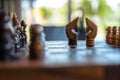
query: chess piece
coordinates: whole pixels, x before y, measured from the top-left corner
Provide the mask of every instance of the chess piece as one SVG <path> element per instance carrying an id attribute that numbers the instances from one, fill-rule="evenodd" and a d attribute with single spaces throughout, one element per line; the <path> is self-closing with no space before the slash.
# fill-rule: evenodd
<path id="1" fill-rule="evenodd" d="M 111 44 L 112 44 L 112 35 L 113 31 L 112 33 L 112 27 L 110 25 L 108 28 L 107 26 L 106 33 L 106 43 Z"/>
<path id="2" fill-rule="evenodd" d="M 117 45 L 119 45 L 120 47 L 120 26 L 118 29 L 118 41 Z"/>
<path id="3" fill-rule="evenodd" d="M 23 38 L 22 39 L 22 43 L 21 43 L 23 47 L 27 44 L 27 39 L 26 30 L 25 30 L 27 26 L 24 20 L 22 20 L 21 23 L 22 30 L 21 31 Z"/>
<path id="4" fill-rule="evenodd" d="M 79 17 L 75 18 L 74 20 L 67 24 L 66 28 L 66 32 L 68 39 L 68 45 L 71 47 L 75 47 L 77 45 L 78 35 L 78 28 L 77 24 L 79 19 Z"/>
<path id="5" fill-rule="evenodd" d="M 97 34 L 97 25 L 92 22 L 92 21 L 87 18 L 86 19 L 86 25 L 87 23 L 86 32 L 86 45 L 87 47 L 91 47 L 94 46 L 94 40 Z"/>
<path id="6" fill-rule="evenodd" d="M 43 44 L 41 40 L 42 40 L 43 27 L 42 26 L 38 24 L 33 24 L 35 25 L 31 25 L 30 30 L 30 39 L 29 52 L 29 58 L 32 59 L 37 59 L 42 58 L 44 51 L 44 42 Z"/>
<path id="7" fill-rule="evenodd" d="M 22 31 L 25 32 L 27 31 L 25 30 L 27 26 L 27 25 L 24 20 L 21 21 Z"/>
<path id="8" fill-rule="evenodd" d="M 118 30 L 117 26 L 113 26 L 112 30 L 113 32 L 112 37 L 111 35 L 112 41 L 112 45 L 117 45 L 118 41 L 117 43 L 118 39 Z"/>
<path id="9" fill-rule="evenodd" d="M 14 50 L 13 37 L 13 32 L 14 34 L 13 30 L 12 28 L 11 30 L 12 26 L 10 22 L 10 18 L 9 17 L 4 11 L 0 10 L 0 61 L 4 61 L 9 60 L 11 55 L 12 55 Z"/>
<path id="10" fill-rule="evenodd" d="M 15 47 L 15 52 L 17 52 L 21 46 L 20 44 L 22 43 L 20 43 L 22 36 L 20 31 L 21 29 L 20 23 L 15 12 L 13 11 L 11 11 L 9 15 L 10 15 L 10 18 L 12 22 L 13 28 L 14 26 L 15 33 L 14 37 Z"/>

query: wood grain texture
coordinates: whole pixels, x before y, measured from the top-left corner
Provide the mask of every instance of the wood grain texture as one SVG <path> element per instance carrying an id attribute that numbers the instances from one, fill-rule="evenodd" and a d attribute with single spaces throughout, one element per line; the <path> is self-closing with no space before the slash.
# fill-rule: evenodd
<path id="1" fill-rule="evenodd" d="M 86 18 L 86 25 L 87 23 L 86 32 L 86 45 L 89 46 L 94 46 L 94 40 L 97 34 L 97 25 L 93 23 L 90 19 Z"/>
<path id="2" fill-rule="evenodd" d="M 75 29 L 76 32 L 78 32 L 78 28 L 77 24 L 79 17 L 75 18 L 74 20 L 67 24 L 66 29 L 66 33 L 68 38 L 73 39 L 77 40 L 75 39 L 77 39 L 77 35 L 71 32 L 72 29 Z"/>
<path id="3" fill-rule="evenodd" d="M 72 21 L 66 25 L 66 32 L 68 39 L 68 43 L 70 46 L 74 46 L 75 45 L 76 46 L 77 45 L 78 35 L 78 28 L 77 24 L 79 19 L 79 17 L 76 18 Z M 72 31 L 72 30 L 76 32 L 74 34 Z"/>

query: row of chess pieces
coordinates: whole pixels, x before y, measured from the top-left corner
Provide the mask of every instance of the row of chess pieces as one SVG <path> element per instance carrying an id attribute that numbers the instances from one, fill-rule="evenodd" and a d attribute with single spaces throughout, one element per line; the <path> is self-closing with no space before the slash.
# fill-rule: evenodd
<path id="1" fill-rule="evenodd" d="M 25 20 L 19 21 L 15 12 L 13 12 L 13 11 L 8 14 L 2 10 L 0 10 L 0 61 L 9 59 L 12 57 L 10 56 L 14 54 L 12 53 L 17 53 L 17 51 L 21 48 L 26 46 L 27 45 L 27 41 L 26 30 L 25 30 L 27 26 L 25 22 L 23 21 Z"/>
<path id="2" fill-rule="evenodd" d="M 1 36 L 0 43 L 0 60 L 4 60 L 10 56 L 11 54 L 16 52 L 19 51 L 20 48 L 25 47 L 27 43 L 27 39 L 26 32 L 25 30 L 27 26 L 25 22 L 22 20 L 21 22 L 19 21 L 15 12 L 10 12 L 9 15 L 4 12 L 5 11 L 0 10 L 0 38 Z M 38 24 L 35 24 L 30 26 L 30 36 L 29 53 L 29 58 L 33 59 L 37 59 L 41 57 L 43 55 L 44 51 L 44 47 L 45 37 L 43 29 L 43 26 Z M 68 38 L 68 45 L 71 47 L 75 47 L 77 46 L 78 32 L 78 27 L 77 23 L 79 22 L 79 16 L 72 21 L 66 25 L 66 34 Z M 94 40 L 97 34 L 97 25 L 90 20 L 91 19 L 86 18 L 86 46 L 89 47 L 93 47 L 95 42 Z M 120 26 L 119 28 L 115 26 L 113 27 L 108 27 L 106 30 L 107 34 L 106 35 L 106 42 L 109 44 L 115 45 L 119 45 L 120 43 Z"/>
<path id="3" fill-rule="evenodd" d="M 110 45 L 120 45 L 120 27 L 114 26 L 113 27 L 109 26 L 108 28 L 107 26 L 106 33 L 106 43 L 108 43 Z"/>
<path id="4" fill-rule="evenodd" d="M 19 51 L 24 48 L 28 48 L 29 50 L 29 56 L 27 56 L 31 59 L 39 59 L 44 52 L 45 35 L 43 31 L 43 26 L 39 24 L 32 24 L 30 27 L 30 42 L 28 46 L 27 41 L 26 28 L 27 26 L 24 20 L 20 21 L 19 21 L 15 12 L 13 12 L 13 11 L 8 14 L 7 14 L 2 10 L 0 10 L 0 61 L 8 61 L 12 59 L 13 60 L 17 57 L 15 56 L 17 53 L 21 53 Z"/>

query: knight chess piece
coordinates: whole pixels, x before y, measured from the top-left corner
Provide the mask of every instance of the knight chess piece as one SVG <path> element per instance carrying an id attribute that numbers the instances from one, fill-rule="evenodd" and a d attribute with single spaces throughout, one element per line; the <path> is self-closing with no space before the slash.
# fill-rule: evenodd
<path id="1" fill-rule="evenodd" d="M 107 26 L 106 33 L 106 43 L 111 44 L 112 44 L 112 35 L 113 31 L 112 33 L 112 27 L 110 25 L 108 28 Z"/>
<path id="2" fill-rule="evenodd" d="M 78 29 L 77 22 L 78 24 L 79 17 L 75 18 L 74 20 L 67 24 L 66 28 L 66 32 L 68 39 L 68 45 L 71 47 L 76 47 L 78 38 Z"/>
<path id="3" fill-rule="evenodd" d="M 113 31 L 112 38 L 112 45 L 117 45 L 118 41 L 117 43 L 118 39 L 118 30 L 117 26 L 113 26 L 112 31 Z"/>
<path id="4" fill-rule="evenodd" d="M 4 61 L 9 60 L 11 55 L 12 55 L 14 50 L 13 35 L 14 34 L 12 24 L 10 22 L 10 18 L 9 17 L 4 11 L 0 10 L 0 61 Z"/>
<path id="5" fill-rule="evenodd" d="M 39 59 L 43 57 L 44 49 L 44 45 L 43 41 L 41 41 L 43 36 L 42 35 L 43 31 L 43 27 L 42 26 L 38 24 L 33 24 L 35 25 L 31 25 L 30 30 L 30 39 L 29 52 L 29 58 L 32 59 Z"/>
<path id="6" fill-rule="evenodd" d="M 97 25 L 92 22 L 92 21 L 87 18 L 86 19 L 86 25 L 87 23 L 86 32 L 86 45 L 87 47 L 91 47 L 94 46 L 94 40 L 97 34 Z"/>

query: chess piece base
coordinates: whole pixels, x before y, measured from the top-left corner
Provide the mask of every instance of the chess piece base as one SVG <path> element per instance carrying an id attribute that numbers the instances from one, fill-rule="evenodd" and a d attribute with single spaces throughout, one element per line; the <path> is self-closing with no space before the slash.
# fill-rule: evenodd
<path id="1" fill-rule="evenodd" d="M 86 46 L 89 47 L 93 47 L 94 45 L 94 39 L 87 39 L 86 42 Z"/>
<path id="2" fill-rule="evenodd" d="M 69 39 L 68 41 L 68 45 L 71 47 L 76 47 L 77 45 L 77 40 Z"/>
<path id="3" fill-rule="evenodd" d="M 106 39 L 106 43 L 108 44 L 112 44 L 112 40 L 110 39 Z"/>

